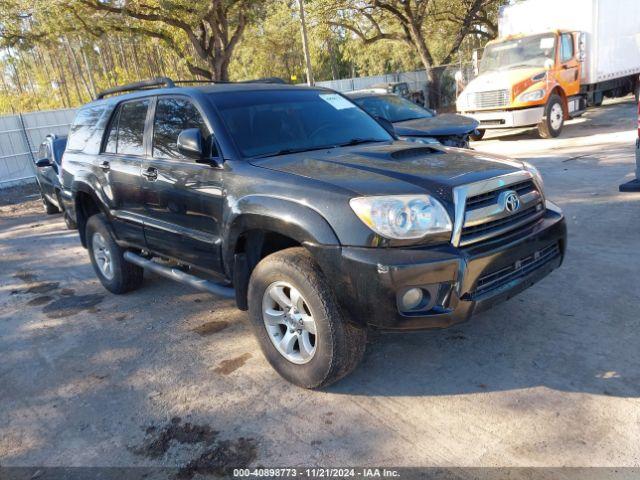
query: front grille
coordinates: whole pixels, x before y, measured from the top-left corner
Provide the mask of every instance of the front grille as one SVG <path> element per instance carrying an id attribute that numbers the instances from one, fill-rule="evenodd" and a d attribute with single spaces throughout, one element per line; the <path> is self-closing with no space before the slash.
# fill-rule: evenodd
<path id="1" fill-rule="evenodd" d="M 459 245 L 464 246 L 503 235 L 528 226 L 539 220 L 544 214 L 543 198 L 532 178 L 528 178 L 518 182 L 506 185 L 502 185 L 494 189 L 468 197 L 465 203 L 465 220 L 460 235 Z M 520 210 L 513 213 L 506 212 L 500 201 L 501 194 L 507 191 L 516 191 L 521 201 Z"/>
<path id="2" fill-rule="evenodd" d="M 470 108 L 482 109 L 487 108 L 505 107 L 509 104 L 510 98 L 509 91 L 505 89 L 506 90 L 497 90 L 471 93 L 467 94 L 467 102 Z"/>
<path id="3" fill-rule="evenodd" d="M 462 240 L 463 244 L 470 243 L 475 239 L 473 238 L 481 236 L 483 237 L 494 232 L 503 230 L 507 227 L 515 225 L 520 226 L 525 226 L 523 225 L 518 225 L 524 220 L 531 219 L 532 222 L 537 219 L 536 213 L 540 211 L 537 207 L 532 207 L 530 208 L 507 217 L 475 226 L 462 228 Z"/>
<path id="4" fill-rule="evenodd" d="M 495 190 L 470 197 L 467 199 L 466 206 L 467 210 L 472 209 L 479 208 L 496 203 L 498 197 L 503 191 L 510 190 L 516 191 L 518 195 L 522 196 L 534 190 L 535 190 L 535 185 L 532 180 L 528 180 L 500 188 Z"/>
<path id="5" fill-rule="evenodd" d="M 560 256 L 560 248 L 558 244 L 552 244 L 521 259 L 508 266 L 484 275 L 478 279 L 473 296 L 478 296 L 496 290 L 513 281 L 525 276 Z"/>

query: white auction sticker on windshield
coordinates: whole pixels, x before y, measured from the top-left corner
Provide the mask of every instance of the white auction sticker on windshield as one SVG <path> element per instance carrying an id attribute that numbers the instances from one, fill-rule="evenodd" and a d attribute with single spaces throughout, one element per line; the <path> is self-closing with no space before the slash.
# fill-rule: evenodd
<path id="1" fill-rule="evenodd" d="M 343 97 L 337 94 L 320 94 L 320 98 L 324 100 L 324 101 L 328 103 L 336 109 L 339 110 L 350 108 L 355 108 L 355 105 Z"/>
<path id="2" fill-rule="evenodd" d="M 554 43 L 555 39 L 553 37 L 549 37 L 547 38 L 542 38 L 540 41 L 540 49 L 550 49 L 554 47 Z"/>

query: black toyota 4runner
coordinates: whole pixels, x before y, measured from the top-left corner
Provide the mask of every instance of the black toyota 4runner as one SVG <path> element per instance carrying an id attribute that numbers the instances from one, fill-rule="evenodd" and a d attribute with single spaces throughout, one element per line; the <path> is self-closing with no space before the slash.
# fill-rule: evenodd
<path id="1" fill-rule="evenodd" d="M 238 309 L 247 310 L 257 339 L 269 363 L 287 380 L 307 388 L 325 386 L 354 370 L 365 349 L 367 327 L 395 331 L 447 327 L 512 296 L 535 283 L 561 264 L 566 246 L 566 225 L 560 209 L 545 198 L 540 174 L 529 164 L 456 149 L 396 141 L 389 126 L 371 117 L 345 97 L 326 89 L 252 83 L 178 87 L 167 78 L 119 88 L 105 93 L 131 93 L 99 99 L 81 108 L 71 129 L 63 164 L 64 199 L 77 221 L 82 245 L 87 247 L 96 273 L 105 288 L 118 295 L 140 287 L 144 267 L 207 291 L 235 298 Z M 161 82 L 164 88 L 149 88 Z"/>

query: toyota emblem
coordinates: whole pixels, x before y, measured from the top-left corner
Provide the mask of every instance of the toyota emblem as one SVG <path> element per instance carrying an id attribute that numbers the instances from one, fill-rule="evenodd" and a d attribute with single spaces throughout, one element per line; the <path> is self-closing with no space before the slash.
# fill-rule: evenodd
<path id="1" fill-rule="evenodd" d="M 510 213 L 516 213 L 520 208 L 520 198 L 518 194 L 514 191 L 504 191 L 501 196 L 501 203 L 504 210 Z"/>

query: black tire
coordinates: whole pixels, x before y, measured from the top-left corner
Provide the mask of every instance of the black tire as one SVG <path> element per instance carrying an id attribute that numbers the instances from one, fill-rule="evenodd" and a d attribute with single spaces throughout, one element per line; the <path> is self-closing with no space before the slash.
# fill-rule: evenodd
<path id="1" fill-rule="evenodd" d="M 544 111 L 544 115 L 541 121 L 538 125 L 538 132 L 540 137 L 544 139 L 555 138 L 559 136 L 564 125 L 564 117 L 565 113 L 561 97 L 555 94 L 552 94 L 546 104 Z M 557 119 L 558 112 L 561 112 L 561 118 Z M 559 120 L 559 126 L 557 123 Z"/>
<path id="2" fill-rule="evenodd" d="M 77 223 L 72 219 L 69 213 L 65 210 L 64 212 L 63 210 L 63 216 L 67 229 L 71 230 L 75 230 L 79 227 L 77 227 Z"/>
<path id="3" fill-rule="evenodd" d="M 123 255 L 125 250 L 118 246 L 114 239 L 105 217 L 102 213 L 90 217 L 86 225 L 86 233 L 87 245 L 90 257 L 95 273 L 102 284 L 106 289 L 115 294 L 123 294 L 135 290 L 141 286 L 143 279 L 143 268 L 128 262 L 124 260 Z M 104 241 L 104 243 L 110 254 L 112 271 L 112 278 L 105 276 L 98 264 L 94 250 L 94 235 L 99 234 Z"/>
<path id="4" fill-rule="evenodd" d="M 58 207 L 52 203 L 46 198 L 44 194 L 41 193 L 41 197 L 45 213 L 48 215 L 60 213 L 60 211 Z"/>
<path id="5" fill-rule="evenodd" d="M 473 141 L 481 141 L 483 138 L 486 132 L 487 131 L 483 129 L 479 129 L 475 131 L 479 132 L 476 134 L 474 133 L 470 134 L 469 138 Z"/>
<path id="6" fill-rule="evenodd" d="M 250 278 L 248 292 L 249 317 L 263 353 L 271 365 L 283 378 L 296 385 L 306 388 L 321 388 L 336 382 L 354 370 L 362 358 L 366 345 L 366 328 L 350 323 L 339 307 L 329 283 L 318 265 L 304 248 L 297 247 L 280 251 L 266 257 L 255 267 Z M 286 282 L 300 291 L 315 321 L 316 329 L 314 354 L 308 363 L 300 364 L 293 363 L 280 353 L 271 340 L 264 323 L 262 309 L 264 294 L 273 282 Z"/>

